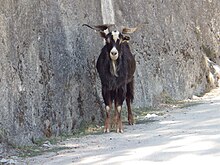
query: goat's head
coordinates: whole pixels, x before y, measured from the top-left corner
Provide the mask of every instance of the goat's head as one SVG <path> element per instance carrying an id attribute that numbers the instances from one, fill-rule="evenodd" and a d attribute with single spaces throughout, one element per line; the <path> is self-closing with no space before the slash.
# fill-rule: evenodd
<path id="1" fill-rule="evenodd" d="M 121 48 L 121 43 L 122 43 L 129 40 L 129 37 L 127 36 L 123 36 L 123 34 L 116 30 L 111 32 L 110 32 L 104 37 L 106 42 L 107 49 L 110 57 L 112 61 L 116 61 L 118 58 L 120 54 Z"/>
<path id="2" fill-rule="evenodd" d="M 109 56 L 112 61 L 116 61 L 119 58 L 121 49 L 121 45 L 124 41 L 125 42 L 129 41 L 130 37 L 123 34 L 130 34 L 137 30 L 138 27 L 134 28 L 124 28 L 123 27 L 122 32 L 116 31 L 118 30 L 110 31 L 109 28 L 114 25 L 107 25 L 92 26 L 85 24 L 82 25 L 85 26 L 86 26 L 100 33 L 101 37 L 103 37 L 105 40 L 108 51 Z M 105 31 L 107 30 L 111 32 L 106 33 Z"/>

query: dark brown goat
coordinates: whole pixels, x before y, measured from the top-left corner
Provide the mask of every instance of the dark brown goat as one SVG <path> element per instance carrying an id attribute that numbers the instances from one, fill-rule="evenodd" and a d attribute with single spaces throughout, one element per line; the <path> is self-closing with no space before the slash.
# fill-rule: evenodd
<path id="1" fill-rule="evenodd" d="M 87 26 L 99 32 L 106 42 L 104 46 L 101 51 L 101 53 L 97 61 L 96 67 L 100 77 L 102 86 L 102 95 L 104 100 L 106 113 L 106 118 L 105 123 L 104 132 L 110 132 L 110 111 L 112 108 L 112 104 L 114 100 L 115 114 L 116 132 L 123 132 L 121 116 L 121 112 L 123 103 L 126 98 L 128 114 L 128 122 L 131 126 L 134 122 L 131 108 L 131 104 L 134 98 L 134 75 L 136 64 L 134 57 L 131 52 L 129 47 L 128 40 L 131 39 L 127 36 L 125 36 L 122 34 L 133 33 L 137 28 L 124 28 L 121 33 L 118 31 L 112 31 L 107 34 L 103 31 L 107 29 L 112 25 L 104 25 L 91 27 L 91 26 L 84 24 L 84 26 Z"/>

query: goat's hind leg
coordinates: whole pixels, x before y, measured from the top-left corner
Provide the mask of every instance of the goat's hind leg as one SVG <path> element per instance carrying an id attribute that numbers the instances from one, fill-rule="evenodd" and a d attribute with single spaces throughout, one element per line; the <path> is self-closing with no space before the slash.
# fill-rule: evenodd
<path id="1" fill-rule="evenodd" d="M 131 103 L 130 98 L 126 98 L 127 109 L 128 113 L 128 123 L 129 125 L 133 125 L 134 123 L 133 115 L 132 112 L 131 107 Z"/>
<path id="2" fill-rule="evenodd" d="M 127 87 L 126 100 L 128 115 L 128 123 L 129 125 L 133 125 L 134 123 L 134 122 L 131 106 L 132 101 L 133 103 L 134 95 L 134 80 L 131 81 L 131 82 L 127 84 Z"/>

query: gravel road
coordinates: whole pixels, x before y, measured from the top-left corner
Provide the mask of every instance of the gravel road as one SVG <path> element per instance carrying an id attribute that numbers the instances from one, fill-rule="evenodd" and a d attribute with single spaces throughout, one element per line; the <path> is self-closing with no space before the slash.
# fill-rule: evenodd
<path id="1" fill-rule="evenodd" d="M 203 164 L 219 164 L 220 160 L 220 89 L 216 89 L 201 98 L 195 98 L 198 101 L 203 103 L 179 109 L 175 108 L 171 110 L 162 117 L 154 117 L 157 119 L 153 122 L 147 122 L 143 124 L 138 124 L 131 126 L 126 126 L 123 134 L 114 132 L 99 134 L 101 135 L 90 135 L 77 138 L 72 138 L 59 144 L 60 146 L 70 147 L 70 149 L 59 151 L 60 152 L 49 153 L 39 156 L 22 160 L 19 164 L 34 164 L 53 165 L 57 164 L 64 165 L 75 164 L 73 165 L 90 164 L 136 164 L 184 164 L 188 163 Z"/>

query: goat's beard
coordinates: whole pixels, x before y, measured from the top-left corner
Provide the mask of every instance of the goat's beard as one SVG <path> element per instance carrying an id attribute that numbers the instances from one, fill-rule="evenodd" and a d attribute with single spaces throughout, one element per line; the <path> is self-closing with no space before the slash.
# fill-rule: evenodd
<path id="1" fill-rule="evenodd" d="M 117 61 L 115 60 L 111 60 L 110 69 L 111 74 L 114 76 L 118 77 L 117 68 Z"/>

